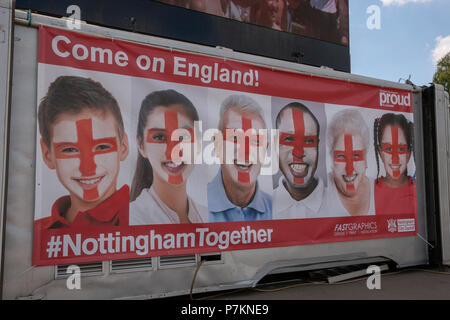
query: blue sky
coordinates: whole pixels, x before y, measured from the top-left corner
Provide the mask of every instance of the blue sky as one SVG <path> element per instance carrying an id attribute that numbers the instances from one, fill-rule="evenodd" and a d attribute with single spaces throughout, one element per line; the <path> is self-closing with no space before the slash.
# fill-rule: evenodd
<path id="1" fill-rule="evenodd" d="M 436 68 L 435 60 L 450 50 L 450 0 L 349 0 L 350 20 L 350 39 L 351 73 L 361 75 L 398 82 L 400 78 L 405 79 L 411 75 L 411 81 L 417 85 L 425 85 L 431 82 Z M 371 15 L 366 12 L 367 8 L 372 5 L 377 5 L 380 9 L 380 29 L 370 30 L 367 26 L 367 21 Z"/>

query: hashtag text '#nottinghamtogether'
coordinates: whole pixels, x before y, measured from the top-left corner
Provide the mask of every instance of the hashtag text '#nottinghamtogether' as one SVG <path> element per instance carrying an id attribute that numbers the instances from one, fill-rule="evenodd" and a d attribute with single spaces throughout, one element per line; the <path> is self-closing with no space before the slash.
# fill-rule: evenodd
<path id="1" fill-rule="evenodd" d="M 164 250 L 199 247 L 216 247 L 222 250 L 230 247 L 230 245 L 242 245 L 272 242 L 273 229 L 252 229 L 250 226 L 242 227 L 238 230 L 216 232 L 211 231 L 207 228 L 196 228 L 195 232 L 185 233 L 167 233 L 163 235 L 150 230 L 148 234 L 132 235 L 121 235 L 120 232 L 106 234 L 102 233 L 97 237 L 88 237 L 83 239 L 81 234 L 57 236 L 52 236 L 47 245 L 48 258 L 52 258 L 63 257 L 99 254 L 135 253 L 140 256 L 148 254 L 152 250 Z"/>

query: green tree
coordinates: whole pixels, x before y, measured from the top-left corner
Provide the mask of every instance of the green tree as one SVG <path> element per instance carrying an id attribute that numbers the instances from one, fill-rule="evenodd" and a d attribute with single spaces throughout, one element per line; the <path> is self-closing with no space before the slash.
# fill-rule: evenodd
<path id="1" fill-rule="evenodd" d="M 437 69 L 435 73 L 433 78 L 433 82 L 436 83 L 443 85 L 446 91 L 450 93 L 450 52 L 440 59 L 437 65 Z"/>

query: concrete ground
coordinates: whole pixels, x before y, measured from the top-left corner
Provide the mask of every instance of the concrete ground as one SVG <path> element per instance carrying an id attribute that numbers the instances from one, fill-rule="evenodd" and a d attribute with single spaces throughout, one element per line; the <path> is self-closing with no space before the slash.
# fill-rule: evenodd
<path id="1" fill-rule="evenodd" d="M 367 276 L 356 279 L 347 280 L 341 283 L 333 284 L 329 284 L 322 280 L 314 283 L 305 283 L 305 280 L 284 280 L 284 282 L 270 283 L 249 289 L 242 289 L 231 291 L 206 294 L 198 299 L 203 300 L 322 300 L 450 300 L 450 270 L 447 266 L 442 268 L 417 267 L 393 271 L 386 271 L 381 274 L 381 289 L 368 290 L 367 285 Z"/>

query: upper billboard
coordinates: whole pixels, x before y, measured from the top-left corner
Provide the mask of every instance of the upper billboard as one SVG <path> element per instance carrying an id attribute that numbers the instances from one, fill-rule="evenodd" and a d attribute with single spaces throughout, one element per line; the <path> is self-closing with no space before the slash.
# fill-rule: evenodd
<path id="1" fill-rule="evenodd" d="M 348 0 L 207 0 L 158 0 L 158 1 L 169 4 L 218 16 L 266 27 L 276 30 L 288 32 L 342 45 L 348 46 L 349 42 L 349 37 Z"/>
<path id="2" fill-rule="evenodd" d="M 209 0 L 158 1 L 148 0 L 111 1 L 105 0 L 68 0 L 50 1 L 16 0 L 16 8 L 62 17 L 72 16 L 73 11 L 68 9 L 74 5 L 78 6 L 81 20 L 91 24 L 95 24 L 114 29 L 130 31 L 134 33 L 145 34 L 197 44 L 215 47 L 219 46 L 240 52 L 319 67 L 324 66 L 343 72 L 350 72 L 350 55 L 348 43 L 348 0 L 315 0 L 285 0 L 277 1 L 235 0 L 231 1 Z M 116 34 L 111 29 L 111 37 Z"/>

